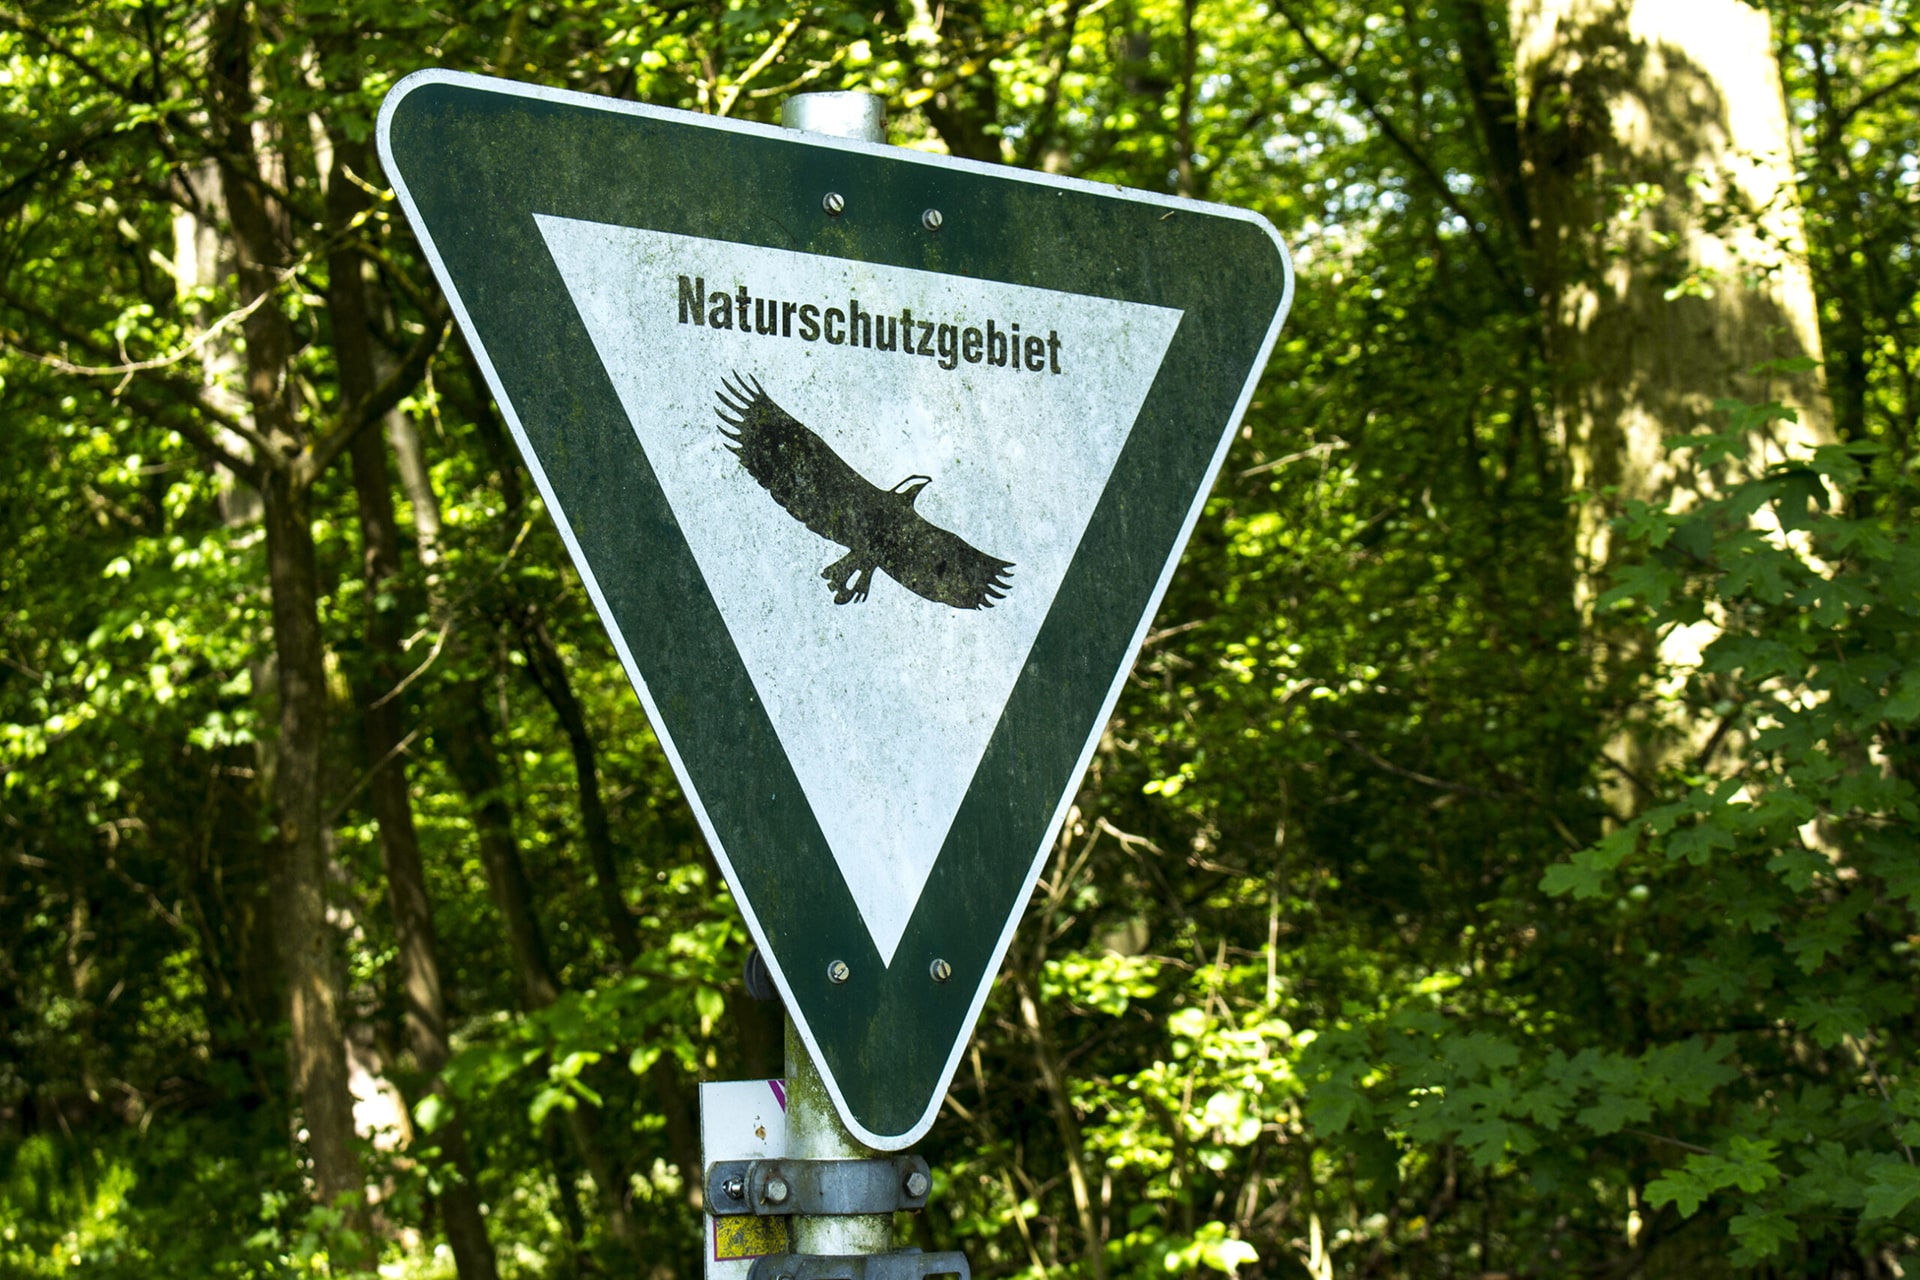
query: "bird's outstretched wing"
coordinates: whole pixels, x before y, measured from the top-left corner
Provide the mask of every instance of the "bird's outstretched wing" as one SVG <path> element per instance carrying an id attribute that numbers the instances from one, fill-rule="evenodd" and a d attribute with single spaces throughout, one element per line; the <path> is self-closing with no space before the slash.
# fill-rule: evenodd
<path id="1" fill-rule="evenodd" d="M 916 512 L 903 512 L 900 526 L 883 541 L 878 566 L 902 585 L 926 599 L 962 609 L 989 608 L 1009 590 L 1011 563 L 984 553 L 955 534 L 928 521 Z"/>
<path id="2" fill-rule="evenodd" d="M 744 468 L 788 512 L 816 534 L 846 546 L 860 538 L 862 522 L 882 492 L 846 463 L 823 439 L 776 404 L 756 380 L 735 374 L 718 393 L 723 434 Z"/>

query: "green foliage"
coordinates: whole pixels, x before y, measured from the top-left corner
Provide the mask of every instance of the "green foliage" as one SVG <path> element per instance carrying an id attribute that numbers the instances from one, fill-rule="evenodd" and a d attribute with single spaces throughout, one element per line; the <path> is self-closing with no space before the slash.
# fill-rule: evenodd
<path id="1" fill-rule="evenodd" d="M 1840 443 L 1793 460 L 1754 450 L 1788 411 L 1728 401 L 1724 430 L 1682 435 L 1675 458 L 1719 485 L 1687 510 L 1632 506 L 1616 533 L 1634 548 L 1593 626 L 1577 605 L 1568 441 L 1556 426 L 1532 231 L 1503 175 L 1501 121 L 1518 118 L 1501 6 L 1366 7 L 1329 0 L 923 5 L 485 3 L 444 10 L 353 4 L 17 6 L 0 15 L 0 1060 L 0 1270 L 11 1276 L 339 1276 L 368 1231 L 385 1275 L 451 1277 L 444 1204 L 470 1174 L 504 1276 L 697 1275 L 697 1082 L 779 1072 L 779 1028 L 739 987 L 744 931 L 553 528 L 458 342 L 437 351 L 395 413 L 420 438 L 430 504 L 396 484 L 401 571 L 370 590 L 355 475 L 336 463 L 310 495 L 329 716 L 323 743 L 331 916 L 356 1060 L 396 1094 L 388 1131 L 360 1151 L 375 1211 L 313 1202 L 274 941 L 278 676 L 259 493 L 216 456 L 247 422 L 248 311 L 217 176 L 241 136 L 258 145 L 286 266 L 269 293 L 293 335 L 283 374 L 301 428 L 317 434 L 342 408 L 343 323 L 326 303 L 342 247 L 378 303 L 366 335 L 388 364 L 438 322 L 424 264 L 369 158 L 365 213 L 329 222 L 330 159 L 365 143 L 382 93 L 413 67 L 439 64 L 765 121 L 798 88 L 871 88 L 891 98 L 895 142 L 1254 207 L 1280 225 L 1302 272 L 1295 312 L 1091 769 L 934 1133 L 935 1207 L 909 1227 L 917 1244 L 968 1249 L 981 1276 L 1887 1275 L 1920 1235 L 1916 982 L 1920 567 L 1909 531 L 1914 476 L 1916 44 L 1904 5 L 1775 6 Z M 443 1067 L 414 1057 L 391 895 L 361 718 L 368 689 L 391 690 L 436 933 L 454 1053 Z M 537 999 L 506 929 L 494 845 L 503 829 L 522 864 L 559 995 Z M 591 740 L 630 949 L 610 926 L 557 668 Z M 247 18 L 256 104 L 227 120 L 207 63 L 218 21 Z M 1741 281 L 1674 269 L 1674 238 L 1617 265 L 1659 278 L 1675 306 L 1735 305 Z M 1647 722 L 1673 729 L 1671 765 L 1615 806 L 1614 735 Z M 1665 641 L 1666 663 L 1595 679 L 1600 633 Z M 447 749 L 461 734 L 484 740 L 499 776 L 477 788 Z M 1618 217 L 1652 216 L 1669 189 L 1637 179 L 1612 194 Z M 405 642 L 390 672 L 369 623 L 378 617 Z"/>
<path id="2" fill-rule="evenodd" d="M 1678 1020 L 1736 1028 L 1740 1071 L 1692 1121 L 1710 1145 L 1647 1186 L 1651 1205 L 1671 1204 L 1686 1218 L 1711 1202 L 1729 1216 L 1739 1258 L 1756 1261 L 1833 1236 L 1896 1240 L 1920 1224 L 1912 1209 L 1913 1126 L 1903 1067 L 1914 1060 L 1915 935 L 1920 933 L 1920 779 L 1911 745 L 1920 632 L 1920 547 L 1865 500 L 1864 475 L 1878 448 L 1853 443 L 1774 463 L 1728 493 L 1684 514 L 1634 507 L 1624 527 L 1651 555 L 1601 603 L 1650 609 L 1650 624 L 1663 628 L 1711 621 L 1717 633 L 1687 675 L 1684 698 L 1712 729 L 1665 799 L 1546 875 L 1547 891 L 1592 900 L 1641 889 L 1629 906 L 1635 935 L 1682 955 L 1659 996 Z M 1733 406 L 1729 430 L 1675 442 L 1702 455 L 1739 455 L 1778 407 Z M 1817 1085 L 1806 1079 L 1809 1056 L 1823 1064 Z"/>

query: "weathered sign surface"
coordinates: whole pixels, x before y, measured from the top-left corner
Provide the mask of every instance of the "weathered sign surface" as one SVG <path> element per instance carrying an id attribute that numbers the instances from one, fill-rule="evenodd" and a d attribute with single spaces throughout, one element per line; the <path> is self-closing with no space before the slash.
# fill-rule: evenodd
<path id="1" fill-rule="evenodd" d="M 395 87 L 380 116 L 380 148 L 390 176 L 842 1117 L 864 1143 L 905 1147 L 929 1127 L 1049 847 L 1284 317 L 1293 277 L 1278 237 L 1254 214 L 990 166 L 452 73 L 420 72 Z"/>

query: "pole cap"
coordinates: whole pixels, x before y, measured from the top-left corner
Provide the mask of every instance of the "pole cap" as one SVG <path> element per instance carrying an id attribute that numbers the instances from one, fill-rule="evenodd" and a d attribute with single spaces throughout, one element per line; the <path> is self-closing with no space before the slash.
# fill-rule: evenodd
<path id="1" fill-rule="evenodd" d="M 784 127 L 812 133 L 878 143 L 885 143 L 885 101 L 880 95 L 860 91 L 835 91 L 795 94 L 782 103 L 781 122 Z"/>

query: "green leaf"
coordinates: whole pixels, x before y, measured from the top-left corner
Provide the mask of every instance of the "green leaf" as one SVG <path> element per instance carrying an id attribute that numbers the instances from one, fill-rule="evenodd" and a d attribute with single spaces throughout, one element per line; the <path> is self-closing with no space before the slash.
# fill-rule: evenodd
<path id="1" fill-rule="evenodd" d="M 543 1123 L 552 1110 L 557 1107 L 563 1110 L 572 1111 L 577 1104 L 574 1095 L 566 1088 L 549 1085 L 538 1091 L 529 1107 L 528 1113 L 530 1122 L 537 1127 Z"/>
<path id="2" fill-rule="evenodd" d="M 423 1133 L 431 1134 L 450 1116 L 451 1110 L 442 1096 L 430 1092 L 416 1104 L 413 1111 L 415 1122 Z"/>
<path id="3" fill-rule="evenodd" d="M 1920 1168 L 1899 1161 L 1894 1157 L 1886 1157 L 1870 1171 L 1870 1182 L 1865 1194 L 1865 1207 L 1861 1219 L 1868 1222 L 1890 1220 L 1899 1217 L 1920 1199 Z"/>
<path id="4" fill-rule="evenodd" d="M 1781 1210 L 1749 1206 L 1741 1211 L 1729 1224 L 1729 1230 L 1740 1246 L 1737 1259 L 1742 1265 L 1749 1265 L 1773 1256 L 1787 1246 L 1799 1242 L 1801 1233 L 1793 1218 Z"/>
<path id="5" fill-rule="evenodd" d="M 1920 719 L 1920 668 L 1908 670 L 1902 677 L 1894 693 L 1888 698 L 1882 713 L 1889 722 L 1901 726 L 1909 726 Z"/>
<path id="6" fill-rule="evenodd" d="M 1671 1171 L 1649 1183 L 1646 1189 L 1646 1201 L 1656 1209 L 1672 1203 L 1683 1219 L 1692 1217 L 1714 1189 L 1696 1173 L 1685 1168 Z"/>

